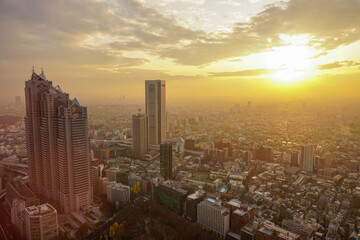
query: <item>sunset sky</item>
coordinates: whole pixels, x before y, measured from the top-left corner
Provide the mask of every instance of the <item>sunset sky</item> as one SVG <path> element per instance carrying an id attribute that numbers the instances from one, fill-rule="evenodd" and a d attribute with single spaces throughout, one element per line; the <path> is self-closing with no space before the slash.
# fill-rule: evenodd
<path id="1" fill-rule="evenodd" d="M 30 77 L 32 66 L 40 73 L 42 67 L 48 79 L 84 103 L 116 103 L 124 95 L 129 99 L 142 100 L 144 96 L 144 79 L 162 79 L 167 81 L 167 98 L 170 102 L 180 100 L 217 101 L 236 101 L 269 99 L 280 100 L 303 99 L 360 99 L 360 0 L 291 0 L 287 1 L 267 0 L 100 0 L 93 1 L 68 0 L 0 0 L 0 99 L 4 101 L 24 93 L 24 81 Z"/>

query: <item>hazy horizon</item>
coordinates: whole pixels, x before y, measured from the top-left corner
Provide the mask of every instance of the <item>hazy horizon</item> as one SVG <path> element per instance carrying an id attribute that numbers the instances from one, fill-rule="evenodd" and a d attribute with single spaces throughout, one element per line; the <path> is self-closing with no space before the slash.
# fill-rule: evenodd
<path id="1" fill-rule="evenodd" d="M 224 102 L 255 101 L 263 102 L 274 101 L 353 101 L 359 99 L 360 79 L 360 51 L 360 2 L 356 0 L 311 0 L 267 1 L 263 0 L 219 1 L 200 0 L 194 1 L 183 0 L 149 1 L 145 0 L 117 1 L 42 1 L 5 0 L 0 2 L 0 29 L 3 34 L 0 40 L 0 98 L 2 102 L 10 101 L 17 95 L 24 96 L 24 82 L 28 80 L 33 66 L 38 74 L 42 67 L 47 78 L 84 104 L 117 104 L 125 94 L 126 99 L 141 102 L 144 98 L 144 80 L 149 79 L 167 80 L 167 98 L 168 102 Z"/>

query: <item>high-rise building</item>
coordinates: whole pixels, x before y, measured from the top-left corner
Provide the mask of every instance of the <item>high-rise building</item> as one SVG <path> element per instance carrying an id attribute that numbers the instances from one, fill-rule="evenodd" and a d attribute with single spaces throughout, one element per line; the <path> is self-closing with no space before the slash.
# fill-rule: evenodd
<path id="1" fill-rule="evenodd" d="M 230 211 L 228 208 L 221 206 L 220 200 L 215 200 L 210 198 L 206 198 L 197 205 L 197 221 L 203 226 L 212 230 L 222 236 L 225 237 L 229 230 Z"/>
<path id="2" fill-rule="evenodd" d="M 298 166 L 299 160 L 299 153 L 298 151 L 295 151 L 291 152 L 291 155 L 290 166 Z"/>
<path id="3" fill-rule="evenodd" d="M 47 203 L 42 205 L 37 206 L 33 206 L 25 208 L 25 214 L 26 236 L 26 240 L 35 240 L 39 239 L 44 240 L 57 239 L 58 235 L 58 222 L 57 213 L 56 209 L 51 206 L 51 205 Z"/>
<path id="4" fill-rule="evenodd" d="M 302 170 L 309 172 L 313 172 L 314 170 L 314 147 L 313 145 L 309 145 L 307 146 L 302 146 L 301 149 L 301 156 L 302 166 Z"/>
<path id="5" fill-rule="evenodd" d="M 38 195 L 42 195 L 48 198 L 60 201 L 60 209 L 66 213 L 79 210 L 82 207 L 88 206 L 92 201 L 92 190 L 90 176 L 90 167 L 88 131 L 87 108 L 80 105 L 76 98 L 72 100 L 69 99 L 69 94 L 63 92 L 59 86 L 53 87 L 52 82 L 47 80 L 43 72 L 39 76 L 33 71 L 31 79 L 25 82 L 26 110 L 25 122 L 27 151 L 29 164 L 29 180 L 31 189 Z"/>
<path id="6" fill-rule="evenodd" d="M 160 173 L 161 175 L 165 180 L 174 178 L 173 177 L 172 164 L 172 144 L 170 143 L 165 142 L 160 145 Z"/>
<path id="7" fill-rule="evenodd" d="M 21 104 L 21 97 L 19 96 L 15 96 L 15 106 L 20 106 Z"/>
<path id="8" fill-rule="evenodd" d="M 166 84 L 164 80 L 145 80 L 145 98 L 146 100 L 145 104 L 146 110 L 146 115 L 148 118 L 148 139 L 149 139 L 148 143 L 154 145 L 159 144 L 166 140 L 166 96 Z"/>
<path id="9" fill-rule="evenodd" d="M 132 118 L 132 125 L 133 145 L 133 149 L 136 155 L 140 156 L 145 155 L 148 149 L 148 121 L 147 116 L 142 114 L 137 114 L 139 115 L 133 115 Z"/>

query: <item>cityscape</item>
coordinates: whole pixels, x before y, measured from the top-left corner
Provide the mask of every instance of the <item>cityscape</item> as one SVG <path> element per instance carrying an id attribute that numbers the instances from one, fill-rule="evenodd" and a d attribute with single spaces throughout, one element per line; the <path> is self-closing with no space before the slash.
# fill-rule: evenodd
<path id="1" fill-rule="evenodd" d="M 360 240 L 360 55 L 360 1 L 356 0 L 213 0 L 166 0 L 162 1 L 134 0 L 105 1 L 101 0 L 46 1 L 0 0 L 0 31 L 5 34 L 0 40 L 0 80 L 0 240 L 101 239 L 202 240 Z"/>

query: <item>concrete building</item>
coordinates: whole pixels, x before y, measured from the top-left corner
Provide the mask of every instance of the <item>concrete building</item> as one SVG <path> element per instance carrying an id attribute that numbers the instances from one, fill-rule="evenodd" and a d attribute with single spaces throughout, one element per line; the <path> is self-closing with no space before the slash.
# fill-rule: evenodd
<path id="1" fill-rule="evenodd" d="M 113 183 L 107 186 L 107 200 L 111 202 L 115 202 L 128 203 L 130 202 L 130 187 L 122 184 L 120 183 Z"/>
<path id="2" fill-rule="evenodd" d="M 60 208 L 64 213 L 68 213 L 72 211 L 78 211 L 82 207 L 86 207 L 92 203 L 92 191 L 90 175 L 90 168 L 88 130 L 87 108 L 80 105 L 77 99 L 70 100 L 69 94 L 63 92 L 59 86 L 53 87 L 52 82 L 47 80 L 43 72 L 39 76 L 33 71 L 31 79 L 25 82 L 26 111 L 25 122 L 30 187 L 35 193 L 60 202 Z"/>
<path id="3" fill-rule="evenodd" d="M 148 143 L 152 145 L 158 145 L 166 140 L 166 82 L 163 80 L 145 80 L 145 99 L 146 115 L 148 118 L 148 139 L 149 139 Z"/>
<path id="4" fill-rule="evenodd" d="M 133 151 L 134 151 L 136 155 L 141 156 L 147 153 L 148 149 L 148 119 L 146 115 L 142 114 L 137 114 L 139 115 L 133 115 L 132 118 L 132 128 L 133 134 L 132 132 L 133 144 Z"/>
<path id="5" fill-rule="evenodd" d="M 203 188 L 200 188 L 194 193 L 187 196 L 185 206 L 185 211 L 187 218 L 194 222 L 198 221 L 197 220 L 197 205 L 202 201 L 203 201 L 206 195 L 206 192 L 201 189 Z"/>
<path id="6" fill-rule="evenodd" d="M 172 159 L 172 144 L 170 143 L 162 143 L 160 146 L 160 173 L 162 177 L 166 180 L 171 179 L 173 178 Z"/>
<path id="7" fill-rule="evenodd" d="M 210 198 L 206 198 L 197 205 L 197 221 L 204 227 L 208 228 L 217 233 L 225 238 L 226 235 L 229 231 L 230 211 L 228 208 L 221 206 L 221 202 L 219 200 L 215 200 Z"/>
<path id="8" fill-rule="evenodd" d="M 307 172 L 314 172 L 314 147 L 313 145 L 309 145 L 307 146 L 301 146 L 301 154 L 302 170 L 306 171 Z"/>
<path id="9" fill-rule="evenodd" d="M 255 235 L 255 240 L 299 240 L 301 239 L 300 235 L 291 232 L 287 230 L 277 226 L 273 223 L 268 221 L 265 221 L 265 222 L 257 231 Z"/>
<path id="10" fill-rule="evenodd" d="M 183 214 L 185 208 L 185 204 L 186 198 L 188 192 L 185 190 L 172 185 L 172 184 L 169 180 L 158 185 L 157 190 L 156 188 L 157 195 L 157 199 L 160 204 L 164 205 L 173 211 L 177 212 L 179 214 Z"/>
<path id="11" fill-rule="evenodd" d="M 27 240 L 44 240 L 57 239 L 58 235 L 58 224 L 57 213 L 56 209 L 51 206 L 51 205 L 46 203 L 42 205 L 37 206 L 33 206 L 25 208 L 25 214 L 26 236 Z"/>

